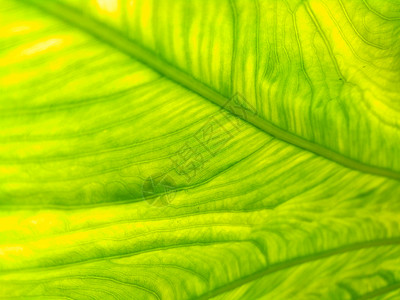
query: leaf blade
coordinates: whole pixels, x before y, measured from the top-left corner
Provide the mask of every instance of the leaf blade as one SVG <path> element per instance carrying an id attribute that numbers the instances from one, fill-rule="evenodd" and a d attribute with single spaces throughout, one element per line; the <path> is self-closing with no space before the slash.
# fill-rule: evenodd
<path id="1" fill-rule="evenodd" d="M 0 239 L 1 295 L 18 297 L 43 296 L 79 298 L 136 298 L 140 299 L 175 298 L 184 299 L 198 297 L 227 286 L 228 292 L 237 287 L 231 283 L 281 263 L 291 266 L 290 260 L 297 260 L 301 271 L 299 277 L 310 281 L 323 270 L 302 263 L 302 257 L 309 255 L 318 261 L 318 254 L 342 247 L 357 251 L 357 263 L 372 259 L 377 261 L 357 270 L 349 263 L 351 255 L 328 262 L 329 267 L 339 262 L 343 272 L 338 278 L 328 272 L 327 277 L 333 280 L 329 290 L 321 289 L 320 296 L 332 298 L 343 293 L 337 283 L 356 287 L 359 279 L 346 276 L 349 267 L 355 277 L 363 273 L 375 275 L 377 266 L 387 271 L 392 282 L 379 282 L 371 287 L 371 292 L 398 281 L 397 259 L 398 247 L 367 251 L 351 248 L 351 242 L 366 245 L 385 239 L 398 240 L 398 203 L 399 185 L 397 181 L 346 169 L 323 158 L 280 141 L 239 120 L 234 123 L 215 105 L 163 78 L 133 59 L 119 53 L 89 36 L 33 9 L 5 18 L 11 10 L 3 12 L 2 20 L 30 18 L 47 30 L 9 42 L 6 47 L 20 51 L 21 40 L 29 50 L 36 44 L 42 45 L 45 36 L 55 39 L 53 27 L 70 43 L 34 60 L 7 61 L 11 56 L 2 55 L 2 63 L 23 79 L 8 86 L 0 99 L 3 107 L 1 156 L 2 160 L 2 201 Z M 209 159 L 191 180 L 171 167 L 169 158 L 199 133 L 203 134 L 210 124 L 217 124 L 223 147 L 218 144 L 197 145 L 197 150 Z M 177 190 L 172 202 L 164 207 L 152 207 L 141 195 L 142 182 L 159 171 L 172 173 Z M 29 98 L 23 96 L 41 91 L 36 76 L 21 76 L 38 69 L 42 70 L 38 79 L 45 84 L 45 93 Z M 56 69 L 50 62 L 67 56 L 67 60 Z M 275 286 L 270 285 L 267 290 L 256 289 L 261 295 L 268 295 Z M 103 60 L 91 64 L 93 50 Z M 313 296 L 314 290 L 304 290 L 304 297 Z M 280 281 L 280 291 L 284 291 L 287 283 Z M 14 1 L 3 6 L 21 7 Z M 0 74 L 9 81 L 9 73 Z M 277 293 L 277 298 L 287 295 Z"/>

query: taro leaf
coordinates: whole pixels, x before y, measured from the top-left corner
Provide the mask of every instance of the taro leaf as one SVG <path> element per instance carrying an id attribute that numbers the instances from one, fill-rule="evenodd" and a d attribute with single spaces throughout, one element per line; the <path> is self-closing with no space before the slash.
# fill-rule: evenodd
<path id="1" fill-rule="evenodd" d="M 400 225 L 399 60 L 400 2 L 394 1 L 224 1 L 32 1 L 0 0 L 0 296 L 5 299 L 23 298 L 54 299 L 334 299 L 394 299 L 400 297 Z"/>

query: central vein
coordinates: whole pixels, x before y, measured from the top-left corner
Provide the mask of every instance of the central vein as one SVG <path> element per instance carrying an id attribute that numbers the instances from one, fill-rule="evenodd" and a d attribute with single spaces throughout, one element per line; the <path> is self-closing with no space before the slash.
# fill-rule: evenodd
<path id="1" fill-rule="evenodd" d="M 389 178 L 395 179 L 400 181 L 400 173 L 387 169 L 376 166 L 371 166 L 350 158 L 284 130 L 251 112 L 242 113 L 227 106 L 229 99 L 182 71 L 169 64 L 150 51 L 121 35 L 115 30 L 90 18 L 86 17 L 80 13 L 62 4 L 51 1 L 27 0 L 26 1 L 65 21 L 74 26 L 84 30 L 104 42 L 110 45 L 152 68 L 152 69 L 173 81 L 198 94 L 209 101 L 221 107 L 268 134 L 286 142 L 326 158 L 349 168 L 359 171 Z"/>

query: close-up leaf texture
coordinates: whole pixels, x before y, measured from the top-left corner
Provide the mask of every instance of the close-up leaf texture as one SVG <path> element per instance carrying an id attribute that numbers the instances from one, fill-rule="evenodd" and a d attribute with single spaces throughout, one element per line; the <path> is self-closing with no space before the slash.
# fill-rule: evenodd
<path id="1" fill-rule="evenodd" d="M 0 299 L 287 299 L 400 299 L 400 0 L 0 0 Z"/>

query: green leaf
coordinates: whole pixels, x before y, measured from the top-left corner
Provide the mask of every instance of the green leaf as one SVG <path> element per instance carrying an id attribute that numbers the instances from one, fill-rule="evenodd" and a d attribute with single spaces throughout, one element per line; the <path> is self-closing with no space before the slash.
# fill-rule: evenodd
<path id="1" fill-rule="evenodd" d="M 0 292 L 1 298 L 76 299 L 370 299 L 394 299 L 400 295 L 400 221 L 399 64 L 400 3 L 396 1 L 256 1 L 76 1 L 2 0 L 0 8 Z"/>
<path id="2" fill-rule="evenodd" d="M 399 179 L 400 163 L 399 141 L 400 115 L 400 89 L 398 84 L 400 76 L 400 5 L 398 0 L 356 0 L 348 1 L 338 0 L 322 2 L 317 0 L 302 1 L 298 0 L 284 1 L 253 0 L 209 1 L 162 0 L 144 1 L 94 1 L 58 0 L 72 5 L 85 15 L 93 17 L 114 27 L 124 36 L 157 55 L 160 59 L 194 77 L 197 83 L 203 83 L 227 98 L 237 93 L 244 95 L 248 104 L 254 109 L 261 120 L 252 122 L 273 135 L 351 167 L 357 162 L 384 170 L 374 170 L 380 174 L 385 172 Z M 165 74 L 166 70 L 147 57 L 140 58 Z M 218 103 L 218 96 L 202 93 L 210 100 Z M 80 26 L 85 27 L 88 22 L 75 20 Z M 58 15 L 66 17 L 65 11 L 58 11 Z M 167 73 L 168 77 L 182 81 L 171 74 Z M 305 140 L 292 141 L 299 136 Z M 190 88 L 198 92 L 193 83 Z"/>

